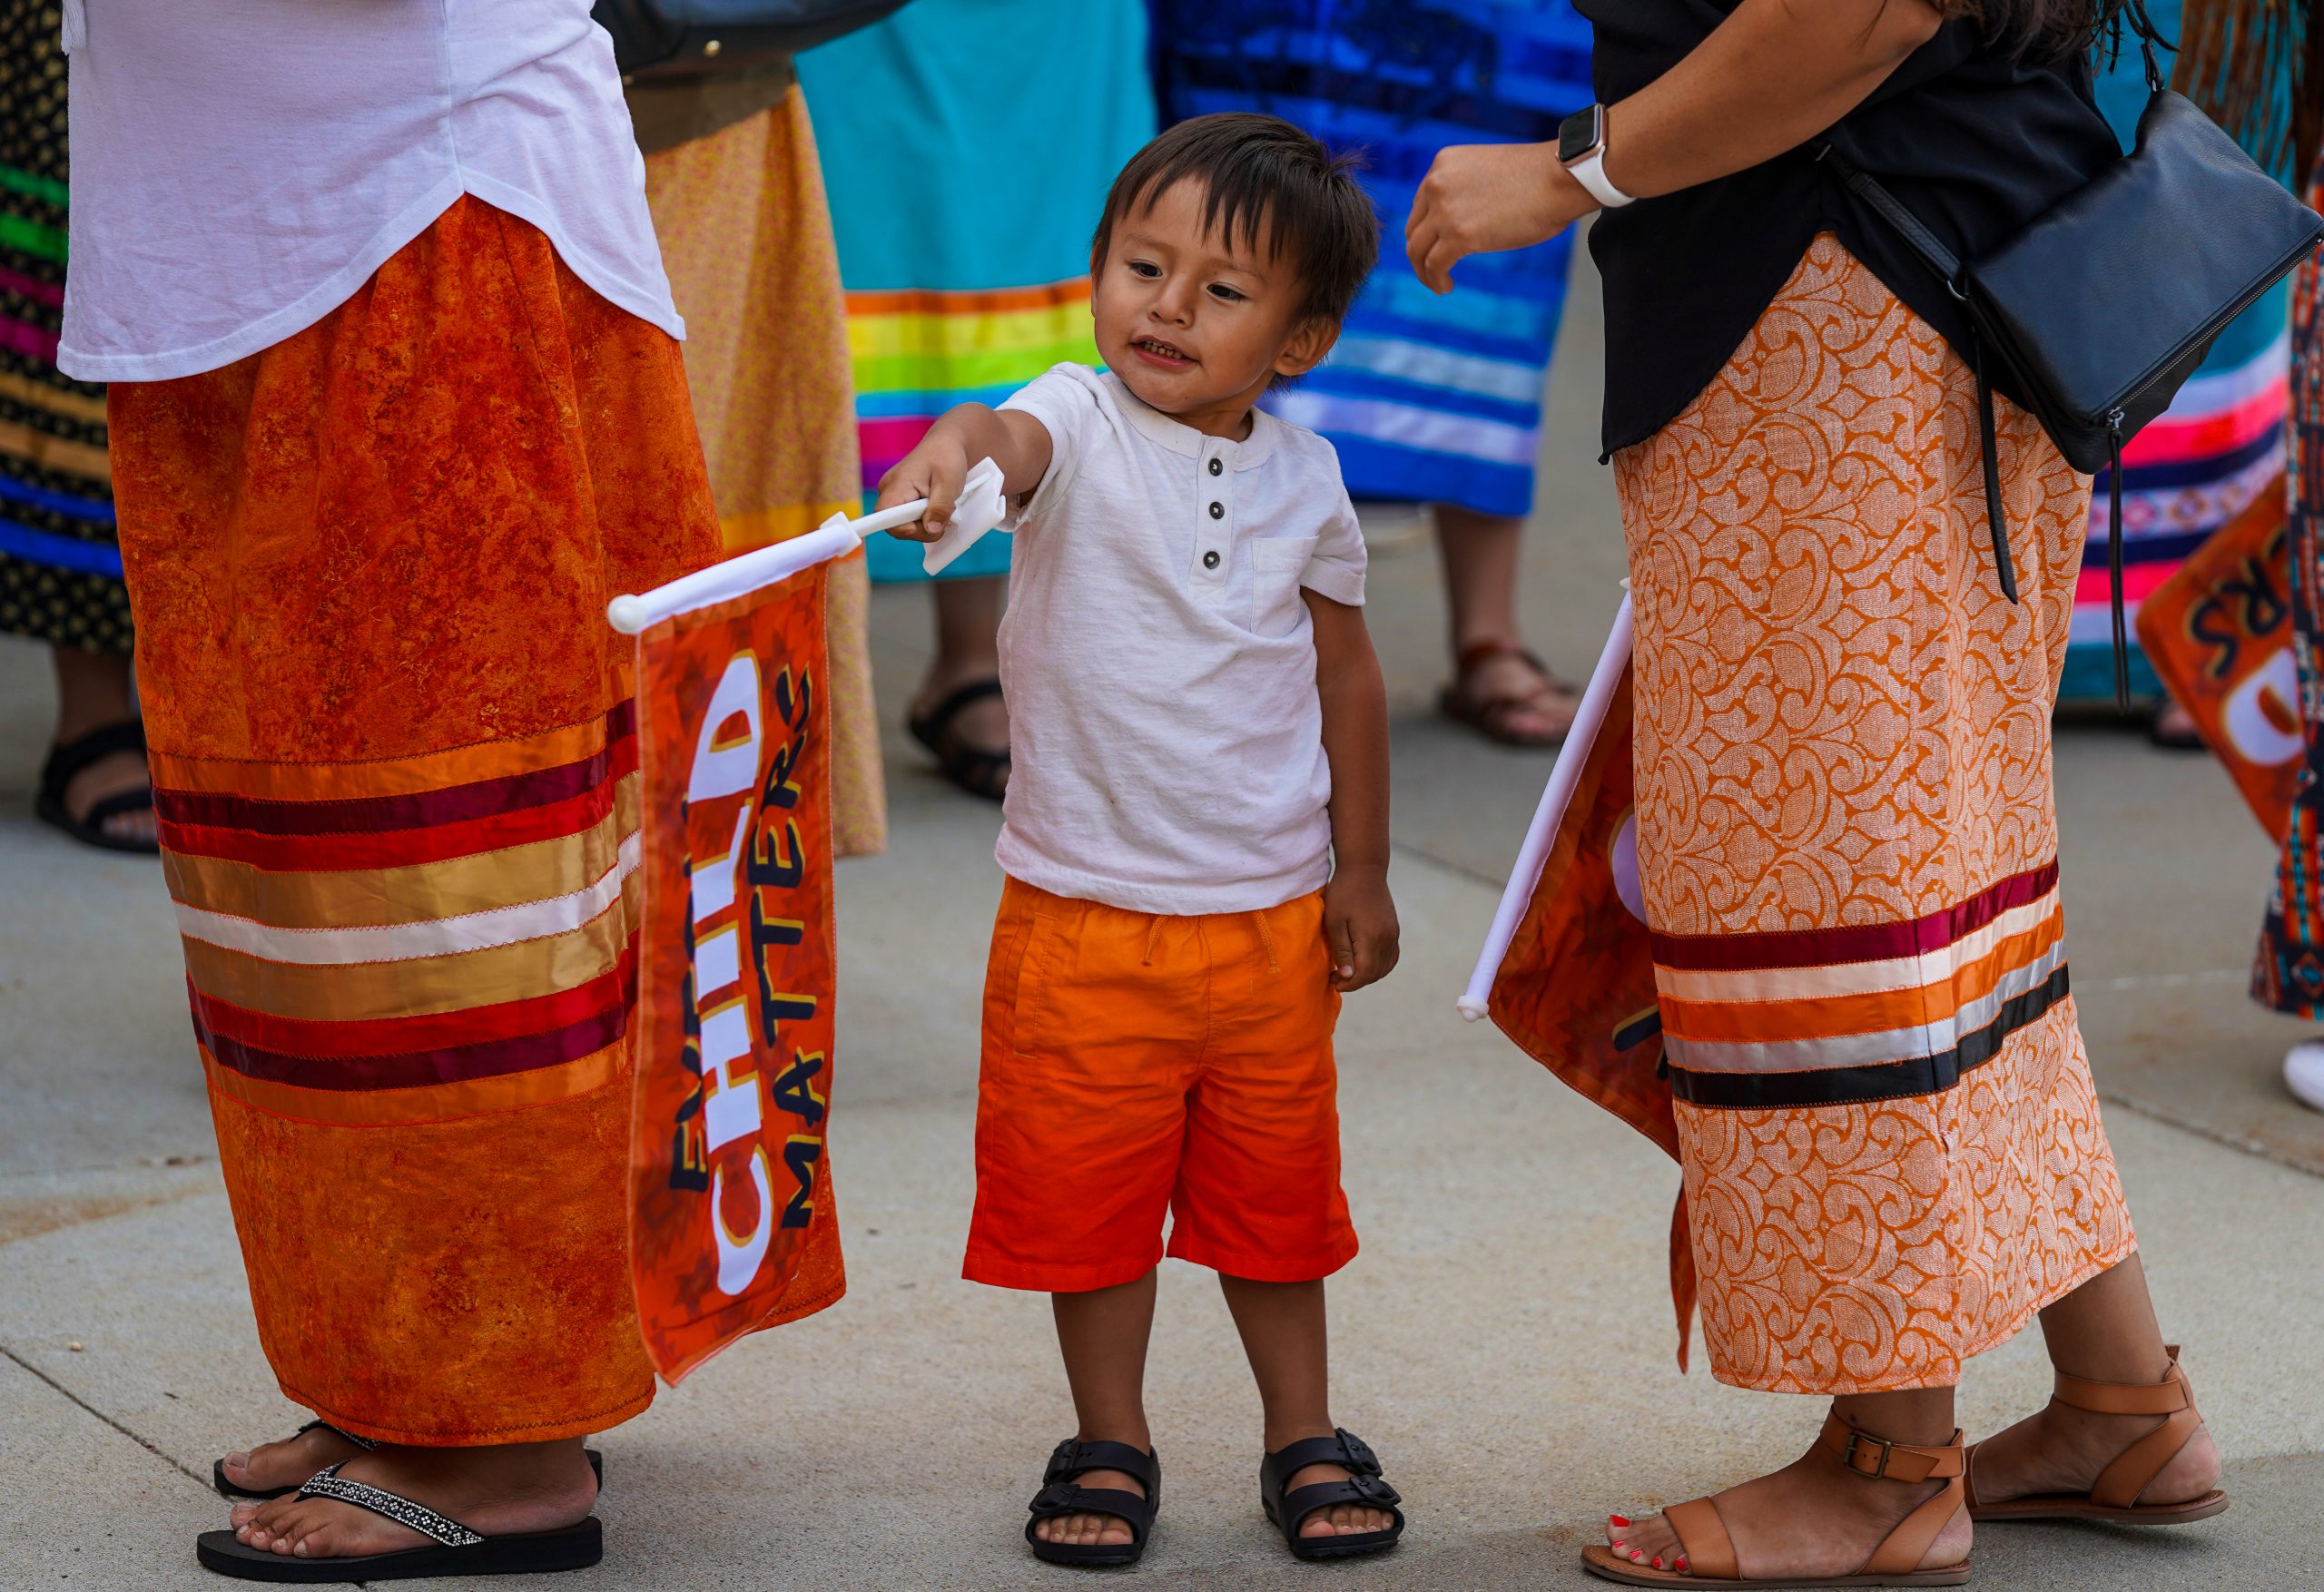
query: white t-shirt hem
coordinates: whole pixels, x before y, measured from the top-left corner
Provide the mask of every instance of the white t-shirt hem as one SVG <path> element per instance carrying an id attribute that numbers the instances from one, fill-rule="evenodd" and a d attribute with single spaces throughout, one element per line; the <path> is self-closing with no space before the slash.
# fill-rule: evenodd
<path id="1" fill-rule="evenodd" d="M 676 340 L 684 341 L 686 329 L 667 290 L 630 280 L 570 238 L 552 208 L 537 195 L 484 174 L 472 172 L 467 175 L 467 191 L 481 200 L 537 227 L 549 239 L 561 260 L 594 292 L 615 307 L 654 325 Z"/>
<path id="2" fill-rule="evenodd" d="M 1295 871 L 1275 876 L 1202 885 L 1153 886 L 1097 876 L 1038 857 L 1020 844 L 1012 844 L 1013 835 L 1005 830 L 996 848 L 996 860 L 1009 876 L 1056 896 L 1093 901 L 1128 911 L 1178 917 L 1268 910 L 1320 890 L 1330 878 L 1329 857 L 1320 858 Z"/>
<path id="3" fill-rule="evenodd" d="M 571 243 L 547 210 L 529 194 L 487 176 L 456 171 L 448 173 L 380 230 L 341 269 L 297 300 L 226 335 L 190 348 L 143 354 L 90 352 L 60 343 L 56 361 L 59 371 L 74 379 L 95 382 L 162 381 L 200 374 L 222 368 L 280 343 L 315 325 L 352 297 L 389 260 L 419 236 L 467 193 L 537 227 L 550 241 L 560 259 L 589 288 L 609 302 L 683 340 L 684 327 L 668 296 L 628 281 Z"/>

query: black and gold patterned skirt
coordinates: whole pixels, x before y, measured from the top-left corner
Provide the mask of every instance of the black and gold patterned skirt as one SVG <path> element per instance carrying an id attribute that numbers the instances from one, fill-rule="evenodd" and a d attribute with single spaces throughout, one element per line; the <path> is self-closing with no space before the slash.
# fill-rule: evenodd
<path id="1" fill-rule="evenodd" d="M 66 60 L 59 47 L 60 11 L 51 0 L 0 0 L 0 631 L 97 651 L 130 652 L 132 627 L 115 531 L 103 386 L 72 381 L 54 368 L 66 270 L 67 190 Z"/>

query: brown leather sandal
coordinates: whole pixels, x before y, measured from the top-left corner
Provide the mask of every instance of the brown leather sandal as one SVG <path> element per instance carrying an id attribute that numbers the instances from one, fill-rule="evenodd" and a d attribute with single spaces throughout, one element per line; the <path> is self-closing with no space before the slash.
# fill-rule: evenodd
<path id="1" fill-rule="evenodd" d="M 2229 1508 L 2229 1495 L 2216 1488 L 2201 1498 L 2181 1503 L 2148 1505 L 2138 1500 L 2203 1424 L 2175 1345 L 2168 1345 L 2171 1367 L 2162 1382 L 2143 1385 L 2099 1382 L 2056 1373 L 2053 1401 L 2093 1413 L 2155 1415 L 2164 1418 L 2111 1462 L 2088 1494 L 2042 1494 L 1987 1504 L 1977 1501 L 1973 1475 L 1964 1472 L 1971 1518 L 1976 1521 L 2076 1519 L 2150 1525 L 2178 1525 L 2210 1518 Z M 1973 1465 L 1976 1444 L 1970 1446 L 1966 1464 Z"/>
<path id="2" fill-rule="evenodd" d="M 1915 1446 L 1879 1440 L 1830 1413 L 1817 1443 L 1847 1469 L 1867 1479 L 1886 1478 L 1909 1482 L 1939 1479 L 1946 1485 L 1902 1520 L 1854 1574 L 1823 1577 L 1778 1577 L 1766 1579 L 1741 1578 L 1734 1548 L 1714 1501 L 1706 1497 L 1662 1511 L 1679 1538 L 1682 1553 L 1672 1570 L 1659 1570 L 1622 1559 L 1603 1544 L 1583 1548 L 1584 1569 L 1601 1578 L 1629 1585 L 1659 1587 L 1798 1587 L 1953 1586 L 1970 1580 L 1968 1562 L 1929 1570 L 1917 1567 L 1935 1538 L 1967 1505 L 1964 1479 L 1967 1461 L 1958 1430 L 1945 1446 Z"/>
<path id="3" fill-rule="evenodd" d="M 1543 733 L 1512 731 L 1509 722 L 1515 713 L 1529 711 L 1552 715 L 1559 705 L 1564 706 L 1569 725 L 1579 704 L 1580 693 L 1574 687 L 1557 679 L 1540 658 L 1514 640 L 1490 637 L 1462 649 L 1455 662 L 1455 682 L 1443 688 L 1437 700 L 1441 714 L 1472 728 L 1499 744 L 1532 750 L 1558 746 L 1565 738 L 1566 729 Z M 1541 678 L 1540 685 L 1520 693 L 1486 695 L 1472 689 L 1472 676 L 1482 664 L 1503 656 L 1521 661 Z"/>

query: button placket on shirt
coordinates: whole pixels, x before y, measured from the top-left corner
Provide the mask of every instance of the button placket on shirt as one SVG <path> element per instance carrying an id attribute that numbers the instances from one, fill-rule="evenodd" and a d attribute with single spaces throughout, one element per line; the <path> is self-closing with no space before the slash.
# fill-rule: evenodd
<path id="1" fill-rule="evenodd" d="M 1224 600 L 1232 566 L 1235 524 L 1233 496 L 1234 473 L 1228 443 L 1205 437 L 1197 456 L 1194 514 L 1196 529 L 1194 563 L 1190 577 L 1190 589 L 1205 603 Z"/>

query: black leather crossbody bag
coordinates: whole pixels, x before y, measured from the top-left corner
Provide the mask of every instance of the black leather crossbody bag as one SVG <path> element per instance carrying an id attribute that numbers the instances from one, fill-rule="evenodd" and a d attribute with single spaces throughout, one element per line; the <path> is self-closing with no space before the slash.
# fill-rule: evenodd
<path id="1" fill-rule="evenodd" d="M 2110 473 L 2110 563 L 2117 703 L 2129 709 L 2127 630 L 2122 590 L 2122 451 L 2128 439 L 2165 409 L 2229 322 L 2292 270 L 2324 237 L 2324 221 L 2268 176 L 2195 104 L 2166 88 L 2143 8 L 2134 5 L 2129 25 L 2137 29 L 2151 93 L 2132 152 L 1978 260 L 1963 260 L 1876 180 L 1824 143 L 1807 147 L 1889 223 L 1964 304 L 1972 322 L 1990 530 L 2004 595 L 2018 601 L 2001 498 L 1989 367 L 1995 359 L 2067 460 L 2080 471 Z"/>
<path id="2" fill-rule="evenodd" d="M 614 40 L 617 67 L 627 80 L 659 81 L 722 74 L 779 60 L 880 20 L 899 8 L 905 0 L 596 0 L 594 17 Z"/>

